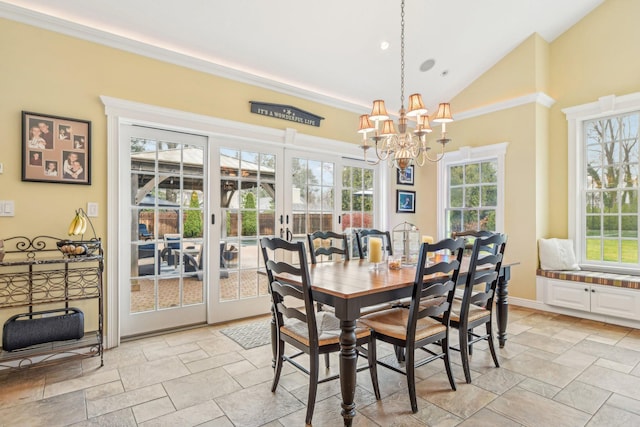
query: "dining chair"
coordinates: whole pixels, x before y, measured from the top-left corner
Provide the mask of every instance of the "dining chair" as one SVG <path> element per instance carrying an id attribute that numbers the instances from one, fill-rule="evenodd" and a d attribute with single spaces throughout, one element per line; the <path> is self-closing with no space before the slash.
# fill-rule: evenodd
<path id="1" fill-rule="evenodd" d="M 393 255 L 393 251 L 391 239 L 389 231 L 382 231 L 375 229 L 362 229 L 355 232 L 356 234 L 356 241 L 358 249 L 359 256 L 361 259 L 365 259 L 367 255 L 367 244 L 369 237 L 382 237 L 384 244 L 384 248 L 388 253 L 388 255 Z"/>
<path id="2" fill-rule="evenodd" d="M 328 257 L 328 260 L 333 261 L 333 254 L 342 255 L 343 260 L 348 261 L 349 259 L 349 254 L 348 243 L 346 234 L 340 234 L 330 231 L 317 231 L 312 233 L 308 233 L 307 237 L 309 248 L 310 259 L 312 264 L 316 264 L 319 257 L 324 256 Z M 326 369 L 330 367 L 329 353 L 325 354 L 325 363 Z M 323 305 L 320 303 L 316 303 L 318 312 L 324 309 Z"/>
<path id="3" fill-rule="evenodd" d="M 316 264 L 320 256 L 326 256 L 330 260 L 332 260 L 334 254 L 341 255 L 344 260 L 349 260 L 349 248 L 346 234 L 341 234 L 330 231 L 316 231 L 307 235 L 310 259 L 312 264 Z"/>
<path id="4" fill-rule="evenodd" d="M 275 359 L 274 376 L 271 392 L 276 391 L 282 370 L 285 361 L 309 375 L 309 388 L 305 423 L 311 424 L 315 403 L 318 384 L 339 378 L 338 374 L 319 380 L 319 355 L 340 351 L 340 321 L 329 311 L 315 311 L 304 242 L 288 242 L 280 238 L 261 238 L 260 244 L 268 278 L 275 324 Z M 359 348 L 358 355 L 366 352 L 359 347 L 367 343 L 366 353 L 368 360 L 367 365 L 357 370 L 369 369 L 376 399 L 380 399 L 377 375 L 375 341 L 372 337 L 370 329 L 358 323 L 355 330 L 356 344 Z M 275 275 L 285 273 L 294 277 L 299 286 L 275 279 Z M 309 355 L 309 370 L 304 367 L 294 359 L 303 354 Z M 291 356 L 285 354 L 285 343 L 294 347 L 299 351 Z M 302 260 L 299 265 L 293 265 L 282 260 L 297 259 Z"/>
<path id="5" fill-rule="evenodd" d="M 451 388 L 456 391 L 456 384 L 451 370 L 449 340 L 449 320 L 455 288 L 462 260 L 464 248 L 464 240 L 445 239 L 434 244 L 422 243 L 420 249 L 409 309 L 398 307 L 364 316 L 360 321 L 373 329 L 373 338 L 386 342 L 403 349 L 405 353 L 405 370 L 378 360 L 378 364 L 399 373 L 406 375 L 412 413 L 418 412 L 415 385 L 415 369 L 438 359 L 443 360 Z M 453 254 L 438 262 L 429 264 L 428 252 L 448 250 Z M 427 353 L 426 357 L 417 359 L 415 352 L 419 349 Z M 440 344 L 439 351 L 426 347 L 431 344 Z"/>
<path id="6" fill-rule="evenodd" d="M 493 316 L 495 292 L 506 246 L 507 238 L 504 234 L 496 233 L 486 237 L 478 237 L 473 244 L 469 267 L 465 280 L 463 294 L 461 299 L 454 299 L 450 319 L 451 327 L 458 329 L 459 341 L 459 348 L 453 348 L 460 352 L 466 382 L 471 384 L 471 377 L 469 363 L 469 356 L 473 351 L 472 347 L 474 343 L 487 339 L 492 358 L 496 367 L 500 366 L 495 348 L 492 322 Z M 485 325 L 485 333 L 476 333 L 473 329 Z"/>

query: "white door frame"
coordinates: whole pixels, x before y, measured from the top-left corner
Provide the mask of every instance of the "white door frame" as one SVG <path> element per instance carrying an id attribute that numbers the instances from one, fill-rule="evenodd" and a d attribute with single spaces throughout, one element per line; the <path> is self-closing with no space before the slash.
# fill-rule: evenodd
<path id="1" fill-rule="evenodd" d="M 118 188 L 118 179 L 123 168 L 119 158 L 120 125 L 125 124 L 137 124 L 184 132 L 191 132 L 209 136 L 209 144 L 216 137 L 227 137 L 265 144 L 271 144 L 298 149 L 309 152 L 330 153 L 354 159 L 362 159 L 362 151 L 357 145 L 298 133 L 293 129 L 280 130 L 217 118 L 105 96 L 101 96 L 107 118 L 107 203 L 106 274 L 107 282 L 105 321 L 106 331 L 104 344 L 106 348 L 118 346 L 120 342 L 118 274 L 119 269 L 118 254 L 119 241 L 118 224 L 121 220 L 121 203 Z M 219 259 L 219 248 L 210 244 L 213 240 L 210 231 L 209 242 L 208 271 L 212 274 L 216 274 L 215 261 Z M 388 181 L 386 167 L 380 167 L 377 183 L 381 187 L 376 189 L 382 197 L 386 198 L 384 182 Z M 384 199 L 375 214 L 380 224 L 386 224 L 388 215 Z M 212 323 L 210 303 L 207 312 L 207 322 Z M 211 156 L 215 149 L 209 149 L 209 161 L 211 165 Z M 213 187 L 209 193 L 213 194 L 220 189 Z M 213 206 L 209 205 L 208 212 L 213 212 Z M 217 229 L 214 224 L 211 230 Z"/>

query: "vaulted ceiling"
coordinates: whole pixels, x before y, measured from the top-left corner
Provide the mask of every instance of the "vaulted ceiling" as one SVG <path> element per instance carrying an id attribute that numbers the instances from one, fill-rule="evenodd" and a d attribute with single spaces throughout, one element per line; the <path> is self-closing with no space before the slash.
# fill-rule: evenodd
<path id="1" fill-rule="evenodd" d="M 356 112 L 366 112 L 373 99 L 385 99 L 390 111 L 398 111 L 400 104 L 400 0 L 271 0 L 267 1 L 249 0 L 217 1 L 207 0 L 93 0 L 0 0 L 0 16 L 25 22 L 37 22 L 42 26 L 97 41 L 103 39 L 137 52 L 157 57 L 167 54 L 176 61 L 226 76 L 322 101 Z M 602 0 L 407 0 L 405 11 L 406 30 L 405 43 L 405 96 L 420 91 L 431 110 L 440 102 L 448 101 L 533 33 L 537 33 L 550 43 L 604 1 Z M 390 45 L 386 51 L 380 48 L 385 40 Z M 435 61 L 433 67 L 425 71 L 428 66 L 430 58 Z"/>

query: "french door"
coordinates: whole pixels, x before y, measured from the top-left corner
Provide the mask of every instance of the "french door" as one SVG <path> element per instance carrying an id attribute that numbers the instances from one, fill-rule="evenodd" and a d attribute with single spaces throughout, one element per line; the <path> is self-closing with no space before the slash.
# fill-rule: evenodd
<path id="1" fill-rule="evenodd" d="M 306 234 L 318 230 L 351 231 L 353 226 L 373 226 L 373 168 L 363 166 L 362 162 L 346 161 L 339 156 L 314 153 L 278 147 L 222 142 L 217 150 L 214 180 L 220 190 L 217 227 L 219 247 L 219 273 L 212 267 L 211 322 L 217 322 L 266 313 L 270 307 L 270 299 L 259 242 L 262 237 L 279 237 L 292 241 L 306 241 Z M 348 218 L 348 223 L 342 224 L 342 217 Z"/>
<path id="2" fill-rule="evenodd" d="M 120 150 L 122 173 L 131 179 L 120 178 L 120 198 L 124 201 L 120 213 L 119 229 L 120 243 L 120 317 L 121 337 L 206 322 L 207 281 L 208 277 L 206 257 L 209 251 L 207 243 L 208 228 L 207 215 L 208 184 L 207 137 L 136 126 L 122 126 L 120 142 L 127 147 Z"/>

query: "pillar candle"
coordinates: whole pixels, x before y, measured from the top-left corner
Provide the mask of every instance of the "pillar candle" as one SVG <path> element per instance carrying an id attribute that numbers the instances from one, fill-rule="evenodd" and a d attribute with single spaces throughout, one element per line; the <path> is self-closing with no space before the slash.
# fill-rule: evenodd
<path id="1" fill-rule="evenodd" d="M 434 241 L 432 236 L 427 235 L 423 235 L 422 238 L 422 243 L 434 244 L 433 243 Z M 434 255 L 434 253 L 432 252 L 428 252 L 427 255 L 428 258 L 432 258 Z"/>
<path id="2" fill-rule="evenodd" d="M 382 238 L 369 238 L 368 244 L 368 248 L 369 262 L 374 263 L 378 263 L 382 262 Z"/>

